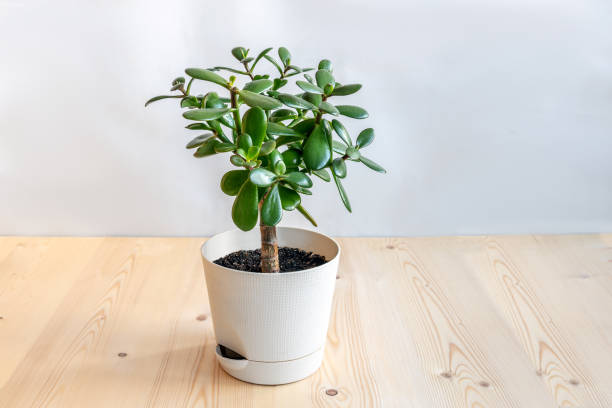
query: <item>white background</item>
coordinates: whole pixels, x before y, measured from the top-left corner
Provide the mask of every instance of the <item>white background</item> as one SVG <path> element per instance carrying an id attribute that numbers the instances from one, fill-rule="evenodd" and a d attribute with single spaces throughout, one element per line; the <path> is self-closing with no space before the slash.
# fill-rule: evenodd
<path id="1" fill-rule="evenodd" d="M 432 235 L 449 234 L 612 231 L 612 3 L 608 0 L 494 0 L 270 1 L 149 1 L 139 0 L 79 1 L 0 0 L 0 234 L 109 235 L 210 235 L 233 227 L 230 215 L 231 199 L 217 187 L 222 174 L 231 168 L 227 156 L 194 160 L 184 146 L 194 133 L 184 129 L 185 122 L 174 102 L 160 102 L 144 109 L 144 100 L 168 90 L 170 81 L 186 67 L 234 64 L 230 49 L 239 44 L 257 51 L 269 46 L 288 46 L 295 64 L 312 67 L 322 58 L 331 58 L 338 81 L 364 83 L 363 91 L 344 100 L 367 108 L 371 117 L 366 121 L 344 120 L 353 133 L 370 126 L 376 128 L 377 140 L 364 153 L 388 169 L 386 176 L 375 173 L 357 163 L 350 163 L 345 184 L 353 205 L 353 215 L 344 210 L 333 185 L 320 182 L 304 203 L 326 233 L 337 235 Z M 307 225 L 298 213 L 284 218 L 283 225 Z"/>

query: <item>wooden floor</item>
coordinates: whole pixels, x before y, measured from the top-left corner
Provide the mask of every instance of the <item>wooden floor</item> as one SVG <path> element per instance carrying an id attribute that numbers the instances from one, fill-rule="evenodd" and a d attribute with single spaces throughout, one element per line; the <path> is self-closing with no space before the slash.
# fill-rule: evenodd
<path id="1" fill-rule="evenodd" d="M 44 238 L 0 237 L 0 407 L 372 407 L 612 407 L 612 234 L 607 235 L 468 237 L 404 239 L 340 239 L 343 250 L 323 366 L 314 376 L 300 382 L 283 386 L 255 386 L 235 380 L 222 371 L 214 359 L 215 344 L 199 253 L 202 238 Z"/>

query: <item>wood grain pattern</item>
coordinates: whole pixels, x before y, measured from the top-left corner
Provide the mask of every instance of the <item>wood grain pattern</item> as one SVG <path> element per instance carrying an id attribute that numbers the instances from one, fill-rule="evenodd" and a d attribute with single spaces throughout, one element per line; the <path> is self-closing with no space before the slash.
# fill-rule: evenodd
<path id="1" fill-rule="evenodd" d="M 340 238 L 343 251 L 323 367 L 311 377 L 293 384 L 269 387 L 242 383 L 223 372 L 215 361 L 215 343 L 199 252 L 202 238 L 52 238 L 0 237 L 0 407 L 470 407 L 612 407 L 612 235 L 598 235 L 407 238 Z"/>

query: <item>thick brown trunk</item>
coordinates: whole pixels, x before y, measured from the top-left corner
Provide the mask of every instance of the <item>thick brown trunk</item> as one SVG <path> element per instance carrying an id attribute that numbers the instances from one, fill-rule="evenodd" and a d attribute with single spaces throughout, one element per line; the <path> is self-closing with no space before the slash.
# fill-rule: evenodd
<path id="1" fill-rule="evenodd" d="M 276 233 L 276 227 L 272 226 L 260 225 L 261 239 L 261 271 L 264 273 L 280 273 L 278 251 L 278 243 Z"/>

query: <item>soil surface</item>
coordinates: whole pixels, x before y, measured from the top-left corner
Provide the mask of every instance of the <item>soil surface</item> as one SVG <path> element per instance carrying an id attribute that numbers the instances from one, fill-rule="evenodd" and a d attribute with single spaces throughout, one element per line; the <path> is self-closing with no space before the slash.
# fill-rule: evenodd
<path id="1" fill-rule="evenodd" d="M 284 272 L 299 271 L 315 267 L 326 263 L 325 257 L 314 253 L 305 251 L 297 248 L 279 247 L 279 253 L 280 271 Z M 214 261 L 215 264 L 242 271 L 255 272 L 261 272 L 261 267 L 260 263 L 261 253 L 260 249 L 254 250 L 246 250 L 236 251 Z"/>

